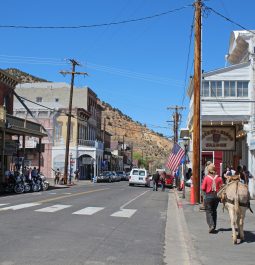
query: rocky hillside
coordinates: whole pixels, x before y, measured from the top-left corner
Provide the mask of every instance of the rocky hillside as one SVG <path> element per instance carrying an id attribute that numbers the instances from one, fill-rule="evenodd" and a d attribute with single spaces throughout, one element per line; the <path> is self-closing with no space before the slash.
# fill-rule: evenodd
<path id="1" fill-rule="evenodd" d="M 108 103 L 102 102 L 105 109 L 103 112 L 103 120 L 105 117 L 106 125 L 106 130 L 112 134 L 112 138 L 116 140 L 122 141 L 124 136 L 124 141 L 127 143 L 132 143 L 133 145 L 134 152 L 137 152 L 143 155 L 143 157 L 148 159 L 152 163 L 154 167 L 157 167 L 165 164 L 167 157 L 168 157 L 173 145 L 173 143 L 166 138 L 161 134 L 155 132 L 149 129 L 144 125 L 138 122 L 133 121 L 130 117 L 124 114 L 119 110 L 110 106 Z"/>
<path id="2" fill-rule="evenodd" d="M 37 77 L 34 76 L 24 72 L 18 69 L 14 68 L 9 68 L 5 69 L 6 72 L 14 77 L 22 83 L 27 83 L 44 82 L 50 82 L 46 80 L 41 78 Z"/>

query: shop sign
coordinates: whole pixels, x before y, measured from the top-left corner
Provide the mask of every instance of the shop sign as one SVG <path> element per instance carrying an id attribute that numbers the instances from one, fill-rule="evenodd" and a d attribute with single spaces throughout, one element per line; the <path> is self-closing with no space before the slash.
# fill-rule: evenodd
<path id="1" fill-rule="evenodd" d="M 213 126 L 203 126 L 202 129 L 202 151 L 235 151 L 236 135 L 236 131 L 234 126 L 217 126 L 219 127 Z"/>

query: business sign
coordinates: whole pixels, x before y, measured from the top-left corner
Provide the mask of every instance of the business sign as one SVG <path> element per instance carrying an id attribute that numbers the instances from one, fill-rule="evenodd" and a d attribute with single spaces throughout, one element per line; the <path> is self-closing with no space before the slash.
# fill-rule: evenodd
<path id="1" fill-rule="evenodd" d="M 205 151 L 234 151 L 235 149 L 236 137 L 236 131 L 234 126 L 203 126 L 202 129 L 202 150 Z"/>

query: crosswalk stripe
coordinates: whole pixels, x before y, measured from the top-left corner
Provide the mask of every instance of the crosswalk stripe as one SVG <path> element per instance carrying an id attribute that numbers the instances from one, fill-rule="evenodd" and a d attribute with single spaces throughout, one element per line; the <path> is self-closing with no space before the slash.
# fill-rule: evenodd
<path id="1" fill-rule="evenodd" d="M 1 210 L 17 210 L 31 207 L 36 206 L 42 204 L 40 203 L 24 203 L 26 204 L 22 204 L 11 206 L 5 207 L 0 209 Z"/>
<path id="2" fill-rule="evenodd" d="M 40 212 L 56 212 L 61 210 L 67 208 L 71 207 L 73 205 L 63 205 L 57 204 L 52 206 L 51 206 L 35 210 L 35 211 Z"/>
<path id="3" fill-rule="evenodd" d="M 95 214 L 95 213 L 100 211 L 104 209 L 104 207 L 87 207 L 85 208 L 80 210 L 72 213 L 72 214 L 83 215 L 91 215 Z"/>
<path id="4" fill-rule="evenodd" d="M 135 209 L 121 209 L 121 210 L 116 212 L 111 215 L 111 216 L 116 217 L 130 218 L 137 210 Z"/>

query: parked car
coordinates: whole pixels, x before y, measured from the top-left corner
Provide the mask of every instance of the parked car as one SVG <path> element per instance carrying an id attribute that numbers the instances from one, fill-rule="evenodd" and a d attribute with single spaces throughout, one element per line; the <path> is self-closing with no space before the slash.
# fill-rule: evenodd
<path id="1" fill-rule="evenodd" d="M 146 169 L 136 168 L 135 168 L 131 170 L 129 177 L 129 186 L 138 185 L 143 185 L 147 187 L 150 187 L 150 180 Z"/>
<path id="2" fill-rule="evenodd" d="M 175 179 L 174 176 L 173 176 L 170 174 L 166 174 L 165 186 L 169 188 L 173 188 L 175 183 Z"/>
<path id="3" fill-rule="evenodd" d="M 128 178 L 125 172 L 123 171 L 117 171 L 116 174 L 121 178 L 119 179 L 123 181 L 124 180 L 128 180 Z"/>
<path id="4" fill-rule="evenodd" d="M 100 173 L 98 177 L 97 178 L 97 182 L 110 182 L 114 181 L 112 173 L 108 171 L 103 171 L 105 172 Z"/>
<path id="5" fill-rule="evenodd" d="M 120 175 L 119 177 L 115 171 L 111 171 L 112 177 L 114 182 L 119 182 L 121 180 Z"/>

